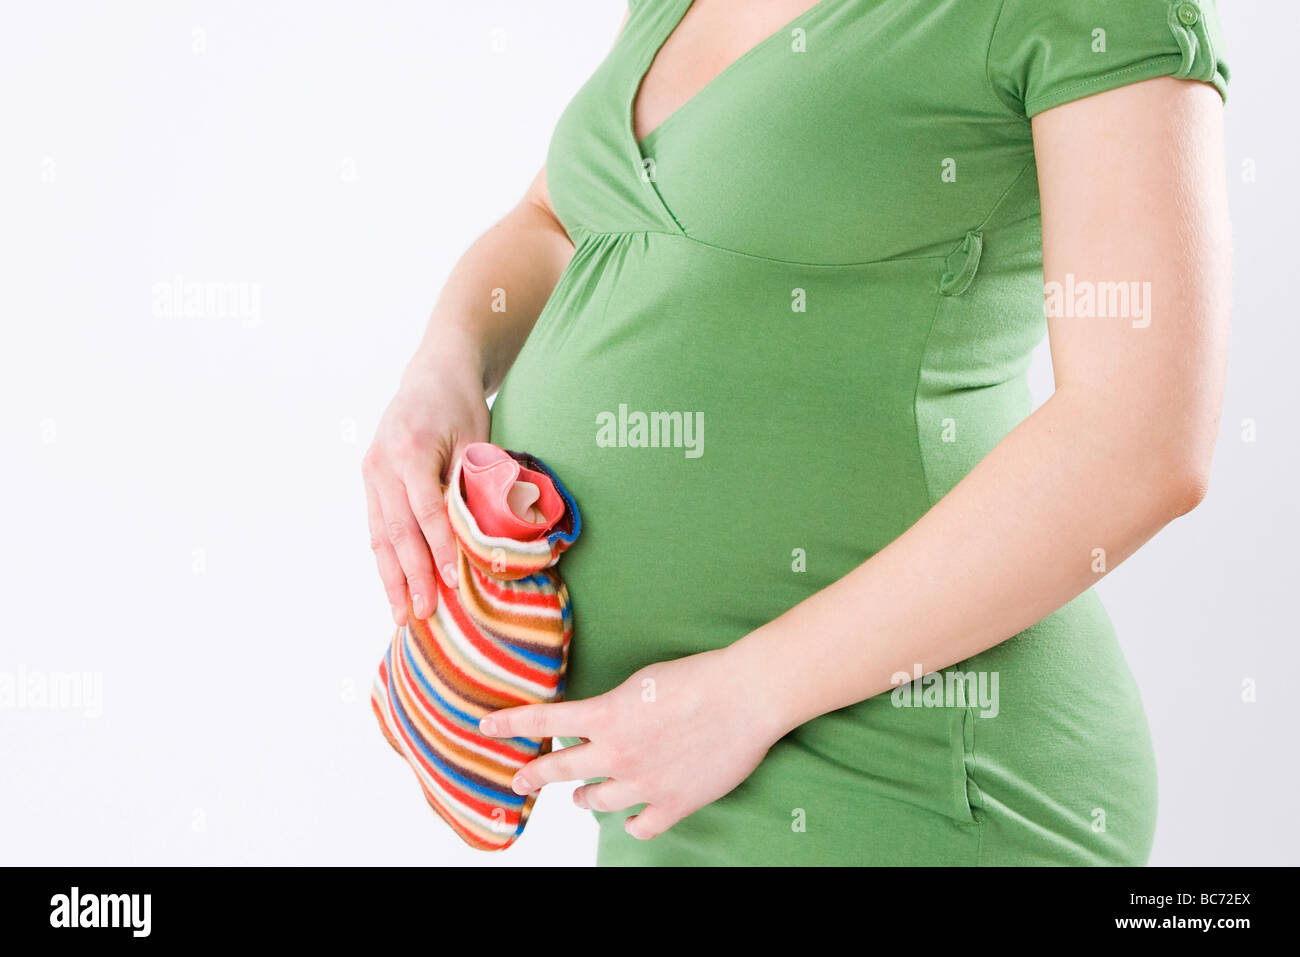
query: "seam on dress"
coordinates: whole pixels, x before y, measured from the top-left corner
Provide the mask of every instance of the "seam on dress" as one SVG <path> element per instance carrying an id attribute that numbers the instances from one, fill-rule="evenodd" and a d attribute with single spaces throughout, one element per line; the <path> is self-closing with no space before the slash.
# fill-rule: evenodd
<path id="1" fill-rule="evenodd" d="M 902 257 L 840 263 L 821 263 L 781 259 L 748 253 L 706 242 L 683 232 L 680 237 L 705 247 L 756 261 L 784 265 L 832 269 L 839 268 L 876 265 L 905 262 L 916 262 L 930 260 L 943 260 L 947 256 L 938 254 L 927 256 Z"/>
<path id="2" fill-rule="evenodd" d="M 932 255 L 891 257 L 873 260 L 838 263 L 822 263 L 792 260 L 786 260 L 752 254 L 707 242 L 683 232 L 681 233 L 659 229 L 598 230 L 586 229 L 589 237 L 612 237 L 650 235 L 661 235 L 676 239 L 683 240 L 714 250 L 754 261 L 778 265 L 830 269 L 929 261 L 941 261 L 946 259 L 949 253 L 937 253 Z"/>
<path id="3" fill-rule="evenodd" d="M 1151 71 L 1150 78 L 1174 74 L 1166 72 L 1165 67 L 1175 64 L 1181 66 L 1182 56 L 1177 54 L 1164 54 L 1147 59 L 1140 63 L 1092 76 L 1067 86 L 1055 89 L 1051 93 L 1028 100 L 1025 104 L 1027 113 L 1037 113 L 1049 108 L 1069 102 L 1074 93 L 1091 88 L 1101 92 L 1106 91 L 1111 80 L 1133 74 Z"/>
<path id="4" fill-rule="evenodd" d="M 838 263 L 822 263 L 781 259 L 748 253 L 704 241 L 686 233 L 677 234 L 669 232 L 664 234 L 689 241 L 708 248 L 755 261 L 780 265 L 830 269 L 890 264 L 895 263 L 941 260 L 946 259 L 946 254 L 937 254 L 926 256 L 895 257 L 872 260 Z"/>
<path id="5" fill-rule="evenodd" d="M 913 433 L 917 457 L 925 490 L 926 507 L 925 512 L 929 511 L 937 501 L 931 483 L 926 461 L 926 456 L 921 440 L 919 418 L 919 389 L 930 346 L 937 324 L 938 315 L 948 298 L 936 292 L 936 305 L 922 347 L 915 375 L 911 405 L 913 410 Z"/>
<path id="6" fill-rule="evenodd" d="M 677 227 L 678 233 L 675 234 L 665 230 L 666 235 L 677 235 L 686 236 L 685 230 L 675 213 L 671 208 L 655 183 L 652 179 L 649 183 L 649 187 L 656 197 L 660 207 L 666 214 L 669 220 Z M 650 158 L 653 163 L 653 157 Z"/>
<path id="7" fill-rule="evenodd" d="M 688 238 L 678 233 L 663 229 L 624 229 L 608 230 L 588 229 L 583 227 L 590 237 L 609 237 L 613 238 L 625 236 L 633 236 L 654 234 L 680 238 Z"/>
<path id="8" fill-rule="evenodd" d="M 996 87 L 991 78 L 991 58 L 1002 16 L 1005 10 L 1007 0 L 1001 0 L 988 41 L 988 49 L 986 53 L 985 72 L 986 83 L 995 100 L 1003 107 L 1010 116 L 1025 123 L 1029 123 L 1029 118 L 1025 115 L 1018 113 L 1008 105 L 998 92 Z"/>
<path id="9" fill-rule="evenodd" d="M 1031 155 L 1019 172 L 1013 177 L 1010 183 L 994 203 L 985 219 L 977 226 L 975 231 L 982 232 L 992 220 L 1008 197 L 1021 180 L 1027 171 L 1036 164 L 1036 154 L 1031 149 Z"/>
<path id="10" fill-rule="evenodd" d="M 913 429 L 917 456 L 926 490 L 927 511 L 937 502 L 927 469 L 925 451 L 921 443 L 918 406 L 920 384 L 941 308 L 948 298 L 939 293 L 937 297 L 938 301 L 928 329 L 917 366 L 911 403 L 913 411 Z M 987 214 L 974 231 L 982 232 L 991 221 L 1013 190 L 1036 161 L 1036 156 L 1032 155 L 994 202 Z M 946 262 L 947 256 L 939 257 L 917 257 L 932 259 L 938 258 Z"/>
<path id="11" fill-rule="evenodd" d="M 693 5 L 695 0 L 689 0 L 679 13 L 673 14 L 669 10 L 670 22 L 668 33 L 659 38 L 658 31 L 651 38 L 648 54 L 635 61 L 639 65 L 631 75 L 630 91 L 625 95 L 619 94 L 624 101 L 622 125 L 636 161 L 637 168 L 643 172 L 646 156 L 635 134 L 635 108 L 641 87 L 659 53 L 668 42 Z M 684 230 L 660 192 L 654 180 L 644 180 L 659 207 L 656 213 L 662 212 L 671 223 L 676 226 L 679 233 L 684 235 Z M 650 133 L 657 132 L 658 127 Z M 672 234 L 668 229 L 663 231 Z"/>
<path id="12" fill-rule="evenodd" d="M 919 416 L 920 386 L 941 311 L 950 298 L 936 291 L 936 303 L 922 347 L 916 370 L 911 403 L 913 412 L 913 433 L 917 459 L 925 489 L 926 513 L 937 503 L 938 498 L 932 484 L 925 449 L 922 443 Z M 961 785 L 977 834 L 975 866 L 980 866 L 984 836 L 985 824 L 970 805 L 968 788 L 971 781 L 966 764 L 965 719 L 963 719 L 960 743 L 963 755 Z M 1006 200 L 1028 171 L 1035 166 L 1036 158 L 1033 154 L 993 203 L 975 231 L 982 231 L 991 222 Z M 973 762 L 975 752 L 974 739 L 974 726 L 972 726 L 970 755 Z"/>

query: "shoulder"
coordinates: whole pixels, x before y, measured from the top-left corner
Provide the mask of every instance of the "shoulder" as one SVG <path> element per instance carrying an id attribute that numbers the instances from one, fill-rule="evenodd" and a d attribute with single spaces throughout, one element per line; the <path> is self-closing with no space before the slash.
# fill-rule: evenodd
<path id="1" fill-rule="evenodd" d="M 1051 107 L 1129 83 L 1164 75 L 1212 83 L 1225 100 L 1229 73 L 1215 0 L 1001 0 L 990 42 L 988 62 L 989 76 L 1000 98 L 1029 117 Z"/>

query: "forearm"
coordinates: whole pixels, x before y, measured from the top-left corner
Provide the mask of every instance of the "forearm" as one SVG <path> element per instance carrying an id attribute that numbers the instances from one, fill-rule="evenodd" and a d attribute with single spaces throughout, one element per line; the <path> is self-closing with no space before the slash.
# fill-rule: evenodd
<path id="1" fill-rule="evenodd" d="M 456 370 L 480 381 L 485 396 L 495 391 L 519 352 L 574 250 L 563 228 L 545 204 L 533 198 L 533 191 L 512 211 L 474 242 L 458 261 L 439 296 L 420 345 L 406 372 L 409 377 Z"/>
<path id="2" fill-rule="evenodd" d="M 1018 427 L 909 530 L 857 569 L 727 649 L 749 688 L 756 691 L 777 736 L 814 717 L 890 690 L 894 674 L 940 670 L 996 645 L 1053 612 L 1096 582 L 1173 518 L 1191 508 L 1201 496 L 1203 463 L 1188 461 L 1177 438 L 1137 424 L 1143 411 L 1122 409 L 1083 390 L 1062 389 Z"/>

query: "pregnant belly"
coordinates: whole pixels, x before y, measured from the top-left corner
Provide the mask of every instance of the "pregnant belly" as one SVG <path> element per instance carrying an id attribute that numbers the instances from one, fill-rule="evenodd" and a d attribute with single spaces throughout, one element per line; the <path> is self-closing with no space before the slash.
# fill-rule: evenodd
<path id="1" fill-rule="evenodd" d="M 493 405 L 492 440 L 539 456 L 562 477 L 582 511 L 583 533 L 560 564 L 575 606 L 567 695 L 580 699 L 603 693 L 645 665 L 727 645 L 854 569 L 904 531 L 1027 412 L 1020 382 L 988 375 L 988 356 L 999 343 L 1016 367 L 1023 342 L 995 338 L 968 303 L 945 311 L 936 287 L 943 261 L 929 259 L 834 267 L 774 263 L 659 234 L 626 234 L 583 241 Z M 756 815 L 788 829 L 789 801 L 807 802 L 810 778 L 845 807 L 859 793 L 861 805 L 846 827 L 881 808 L 919 806 L 965 834 L 978 814 L 1032 822 L 1043 834 L 1082 834 L 1078 843 L 1119 840 L 1118 828 L 1097 837 L 1085 821 L 1101 803 L 1142 832 L 1129 843 L 1148 846 L 1153 773 L 1140 700 L 1104 612 L 1090 591 L 1041 623 L 960 666 L 971 672 L 1000 675 L 1001 700 L 986 717 L 965 707 L 899 708 L 885 694 L 810 721 L 784 738 L 763 763 L 771 785 L 743 788 L 701 813 L 702 826 L 752 828 Z M 952 417 L 959 442 L 939 438 Z M 1091 849 L 1077 858 L 1092 863 L 1105 856 Z"/>
<path id="2" fill-rule="evenodd" d="M 607 690 L 643 664 L 728 644 L 849 571 L 905 530 L 930 504 L 918 448 L 914 404 L 917 375 L 936 302 L 935 279 L 942 264 L 932 259 L 833 267 L 773 263 L 656 233 L 597 237 L 581 244 L 493 405 L 492 441 L 532 452 L 553 468 L 574 494 L 583 516 L 583 535 L 560 566 L 574 599 L 576 637 L 570 667 L 570 695 L 581 697 Z"/>

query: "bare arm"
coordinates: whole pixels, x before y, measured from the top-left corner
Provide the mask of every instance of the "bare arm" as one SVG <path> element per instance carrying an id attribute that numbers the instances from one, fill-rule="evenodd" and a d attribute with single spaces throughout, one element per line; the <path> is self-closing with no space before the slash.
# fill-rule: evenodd
<path id="1" fill-rule="evenodd" d="M 575 248 L 550 204 L 544 167 L 516 207 L 472 244 L 453 269 L 437 301 L 421 343 L 405 375 L 417 376 L 443 368 L 450 356 L 481 376 L 485 396 L 495 392 L 522 346 Z M 501 308 L 502 297 L 494 291 L 504 291 L 505 308 Z"/>

